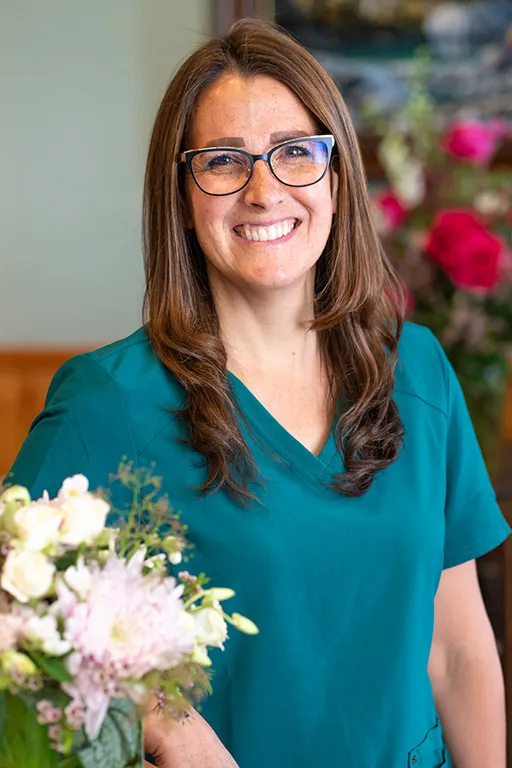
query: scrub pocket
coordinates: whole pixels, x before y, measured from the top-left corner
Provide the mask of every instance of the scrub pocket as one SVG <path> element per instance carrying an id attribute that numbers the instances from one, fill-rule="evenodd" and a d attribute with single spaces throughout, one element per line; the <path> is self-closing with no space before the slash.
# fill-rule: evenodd
<path id="1" fill-rule="evenodd" d="M 442 738 L 442 730 L 438 719 L 435 724 L 427 733 L 421 742 L 408 753 L 408 768 L 450 768 L 451 764 L 448 758 L 447 751 Z"/>

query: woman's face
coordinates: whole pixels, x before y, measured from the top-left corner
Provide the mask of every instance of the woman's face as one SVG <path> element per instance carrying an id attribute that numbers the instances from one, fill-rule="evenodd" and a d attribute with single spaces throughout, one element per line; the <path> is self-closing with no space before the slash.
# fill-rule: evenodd
<path id="1" fill-rule="evenodd" d="M 308 276 L 314 275 L 314 267 L 326 244 L 331 227 L 334 208 L 334 193 L 330 186 L 333 174 L 328 173 L 318 183 L 305 187 L 288 187 L 276 179 L 264 161 L 256 161 L 251 179 L 245 188 L 236 193 L 224 196 L 209 196 L 198 188 L 189 173 L 186 178 L 186 196 L 189 218 L 207 260 L 208 271 L 213 287 L 221 281 L 244 291 L 261 291 L 304 285 Z M 187 150 L 215 146 L 238 146 L 254 154 L 264 153 L 280 142 L 299 136 L 317 135 L 319 131 L 314 120 L 300 100 L 286 86 L 270 77 L 262 76 L 247 79 L 235 74 L 225 74 L 214 83 L 200 96 L 189 133 Z M 268 227 L 280 223 L 284 232 L 293 224 L 293 230 L 278 239 L 264 240 L 260 228 L 268 235 Z M 258 233 L 259 240 L 251 240 L 246 236 L 247 230 Z M 275 229 L 270 232 L 271 238 L 277 234 Z"/>

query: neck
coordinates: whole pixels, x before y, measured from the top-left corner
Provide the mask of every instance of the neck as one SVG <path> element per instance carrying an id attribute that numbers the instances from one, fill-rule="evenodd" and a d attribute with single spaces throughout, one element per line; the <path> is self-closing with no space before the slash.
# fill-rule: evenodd
<path id="1" fill-rule="evenodd" d="M 271 290 L 264 292 L 246 290 L 220 280 L 210 279 L 223 342 L 226 350 L 228 369 L 237 375 L 247 373 L 266 373 L 271 371 L 277 375 L 284 374 L 291 375 L 295 370 L 299 376 L 304 370 L 304 366 L 319 365 L 318 333 L 309 330 L 310 323 L 314 316 L 313 299 L 314 272 L 311 272 L 301 286 Z"/>

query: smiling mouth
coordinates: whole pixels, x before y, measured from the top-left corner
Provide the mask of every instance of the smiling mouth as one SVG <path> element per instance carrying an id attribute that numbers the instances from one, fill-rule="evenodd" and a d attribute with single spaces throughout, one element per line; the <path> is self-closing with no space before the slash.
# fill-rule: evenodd
<path id="1" fill-rule="evenodd" d="M 269 226 L 255 226 L 244 224 L 238 226 L 234 228 L 234 232 L 242 239 L 253 241 L 273 241 L 282 239 L 289 235 L 301 222 L 297 219 L 288 219 Z"/>

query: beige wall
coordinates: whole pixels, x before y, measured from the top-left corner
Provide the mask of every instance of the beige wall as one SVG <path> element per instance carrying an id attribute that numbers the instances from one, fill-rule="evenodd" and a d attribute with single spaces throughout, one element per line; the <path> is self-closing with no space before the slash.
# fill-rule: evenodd
<path id="1" fill-rule="evenodd" d="M 84 344 L 108 341 L 131 332 L 139 324 L 142 289 L 140 230 L 142 180 L 150 129 L 158 102 L 176 65 L 211 32 L 211 0 L 0 0 L 0 344 Z"/>

